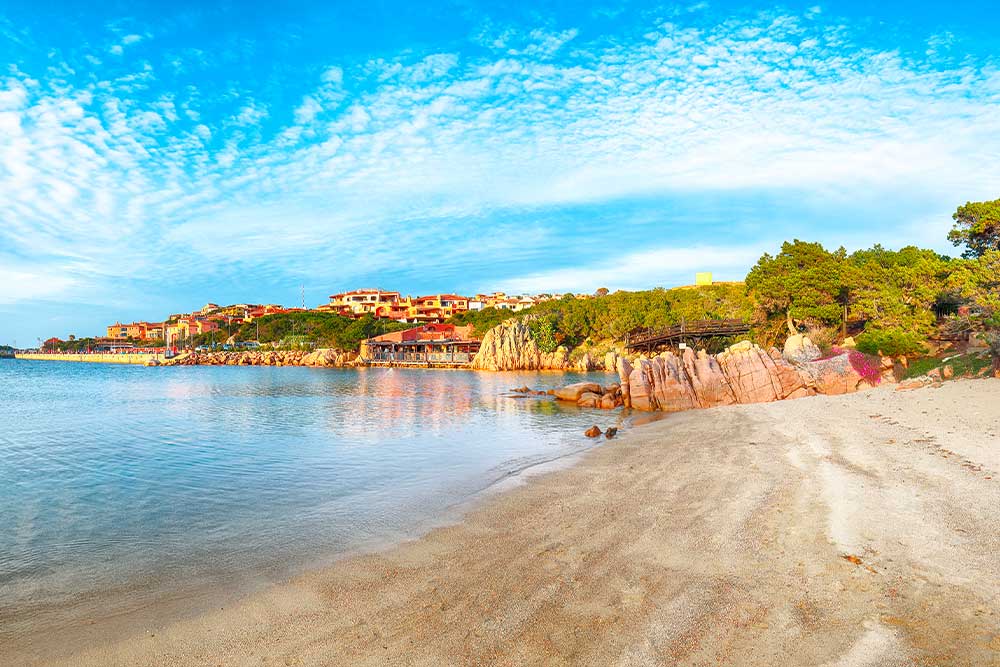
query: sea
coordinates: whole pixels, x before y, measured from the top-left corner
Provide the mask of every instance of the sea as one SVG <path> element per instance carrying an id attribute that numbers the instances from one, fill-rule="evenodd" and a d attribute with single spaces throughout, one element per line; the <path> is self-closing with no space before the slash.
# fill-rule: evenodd
<path id="1" fill-rule="evenodd" d="M 532 372 L 501 373 L 383 368 L 333 369 L 295 367 L 160 367 L 3 359 L 0 370 L 0 649 L 72 635 L 112 618 L 131 628 L 164 623 L 356 553 L 384 548 L 446 522 L 478 498 L 526 472 L 566 461 L 597 444 L 581 434 L 590 424 L 612 425 L 616 416 L 544 399 L 511 395 L 511 387 L 546 389 L 585 379 L 608 383 L 612 375 Z"/>

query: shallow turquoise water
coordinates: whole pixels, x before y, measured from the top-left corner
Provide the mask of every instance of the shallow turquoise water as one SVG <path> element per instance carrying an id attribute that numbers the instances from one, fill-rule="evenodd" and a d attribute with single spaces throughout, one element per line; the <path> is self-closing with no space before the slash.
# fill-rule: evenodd
<path id="1" fill-rule="evenodd" d="M 493 483 L 528 466 L 578 452 L 592 445 L 580 433 L 593 422 L 610 423 L 612 417 L 544 401 L 504 396 L 511 386 L 546 388 L 581 379 L 570 374 L 530 373 L 497 374 L 393 369 L 334 369 L 231 367 L 148 368 L 93 364 L 2 360 L 0 374 L 0 637 L 73 623 L 75 617 L 124 612 L 211 589 L 260 585 L 347 552 L 411 535 Z"/>

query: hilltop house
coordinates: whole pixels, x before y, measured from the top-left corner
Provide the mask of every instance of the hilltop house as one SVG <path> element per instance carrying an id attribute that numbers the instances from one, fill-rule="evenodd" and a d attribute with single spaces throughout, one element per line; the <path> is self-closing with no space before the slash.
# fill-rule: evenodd
<path id="1" fill-rule="evenodd" d="M 400 292 L 386 291 L 378 289 L 360 289 L 332 295 L 331 294 L 329 303 L 320 306 L 316 309 L 323 312 L 331 312 L 351 318 L 360 318 L 367 314 L 377 317 L 389 317 L 391 312 L 398 311 L 401 298 Z"/>

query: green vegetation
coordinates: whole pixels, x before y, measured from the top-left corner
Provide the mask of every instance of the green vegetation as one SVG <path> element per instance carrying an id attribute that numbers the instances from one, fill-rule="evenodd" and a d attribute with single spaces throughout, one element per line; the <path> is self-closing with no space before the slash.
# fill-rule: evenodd
<path id="1" fill-rule="evenodd" d="M 508 310 L 502 310 L 490 307 L 479 311 L 469 311 L 457 314 L 448 320 L 450 323 L 463 326 L 473 326 L 473 336 L 480 339 L 491 329 L 505 320 L 517 315 Z"/>
<path id="2" fill-rule="evenodd" d="M 64 352 L 84 352 L 94 347 L 98 342 L 93 338 L 83 338 L 70 341 L 62 341 L 51 348 L 55 351 Z M 124 341 L 133 343 L 135 341 Z"/>
<path id="3" fill-rule="evenodd" d="M 945 360 L 934 357 L 923 357 L 910 361 L 903 376 L 905 380 L 926 375 L 936 369 L 940 369 L 947 365 L 951 366 L 955 377 L 976 377 L 991 366 L 991 360 L 988 354 L 973 353 L 952 357 Z"/>
<path id="4" fill-rule="evenodd" d="M 532 317 L 531 328 L 540 349 L 548 353 L 560 345 L 575 348 L 588 342 L 620 340 L 627 333 L 637 328 L 670 326 L 684 320 L 691 321 L 705 319 L 749 319 L 753 309 L 741 283 L 628 292 L 621 291 L 591 298 L 577 298 L 569 294 L 558 300 L 546 301 L 518 313 L 488 309 L 460 314 L 448 321 L 456 324 L 473 325 L 475 334 L 480 337 L 496 324 L 513 317 Z"/>
<path id="5" fill-rule="evenodd" d="M 334 348 L 342 350 L 356 350 L 364 339 L 383 334 L 409 328 L 415 325 L 377 319 L 369 315 L 357 320 L 330 313 L 307 311 L 266 315 L 249 323 L 243 323 L 232 328 L 231 336 L 235 342 L 255 341 L 274 348 Z M 230 334 L 225 329 L 194 336 L 190 341 L 185 341 L 185 345 L 222 345 Z"/>
<path id="6" fill-rule="evenodd" d="M 928 352 L 920 336 L 915 333 L 896 328 L 890 329 L 868 329 L 856 338 L 857 350 L 872 355 L 905 356 L 910 357 Z"/>
<path id="7" fill-rule="evenodd" d="M 796 242 L 783 244 L 781 253 L 775 257 L 764 255 L 747 278 L 748 292 L 755 305 L 754 321 L 756 338 L 764 342 L 780 341 L 784 330 L 809 332 L 818 337 L 828 336 L 831 329 L 839 329 L 842 337 L 850 329 L 863 332 L 858 337 L 859 348 L 871 353 L 912 355 L 921 353 L 927 340 L 940 328 L 958 331 L 981 331 L 989 328 L 989 316 L 1000 311 L 1000 251 L 988 251 L 978 258 L 954 259 L 911 246 L 895 251 L 878 246 L 848 255 L 843 249 L 828 253 L 820 244 Z M 969 312 L 957 315 L 962 305 Z"/>
<path id="8" fill-rule="evenodd" d="M 777 338 L 784 325 L 788 333 L 797 333 L 796 322 L 810 322 L 817 326 L 831 326 L 842 320 L 847 280 L 845 269 L 846 252 L 842 247 L 831 254 L 820 243 L 809 243 L 796 240 L 782 245 L 781 252 L 774 256 L 764 254 L 746 277 L 746 289 L 756 305 L 755 324 L 764 330 L 770 339 Z"/>
<path id="9" fill-rule="evenodd" d="M 948 238 L 967 247 L 963 258 L 950 258 L 932 250 L 909 246 L 894 251 L 878 245 L 849 254 L 844 248 L 829 251 L 819 243 L 796 240 L 784 243 L 777 255 L 764 254 L 748 274 L 746 283 L 611 293 L 602 287 L 593 298 L 577 299 L 571 295 L 516 313 L 491 309 L 463 314 L 452 319 L 455 324 L 473 324 L 479 336 L 508 317 L 532 318 L 531 329 L 541 349 L 547 351 L 564 344 L 576 355 L 601 353 L 627 333 L 640 328 L 655 328 L 702 319 L 741 319 L 752 324 L 751 338 L 762 344 L 780 344 L 788 333 L 808 332 L 816 344 L 828 351 L 850 334 L 855 336 L 859 351 L 873 355 L 918 356 L 927 352 L 929 340 L 937 334 L 981 335 L 991 347 L 1000 369 L 1000 200 L 964 205 L 955 215 L 956 227 Z"/>
<path id="10" fill-rule="evenodd" d="M 1000 199 L 986 202 L 969 202 L 959 207 L 953 217 L 955 224 L 947 237 L 957 246 L 967 246 L 963 256 L 969 258 L 980 257 L 990 251 L 1000 250 Z"/>

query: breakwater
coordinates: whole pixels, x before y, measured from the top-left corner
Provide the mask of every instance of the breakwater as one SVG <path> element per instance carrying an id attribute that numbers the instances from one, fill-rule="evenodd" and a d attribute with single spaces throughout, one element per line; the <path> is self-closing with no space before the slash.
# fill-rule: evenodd
<path id="1" fill-rule="evenodd" d="M 143 365 L 153 362 L 162 363 L 165 359 L 165 354 L 153 353 L 23 353 L 19 352 L 14 355 L 16 359 L 30 360 L 57 361 Z"/>

